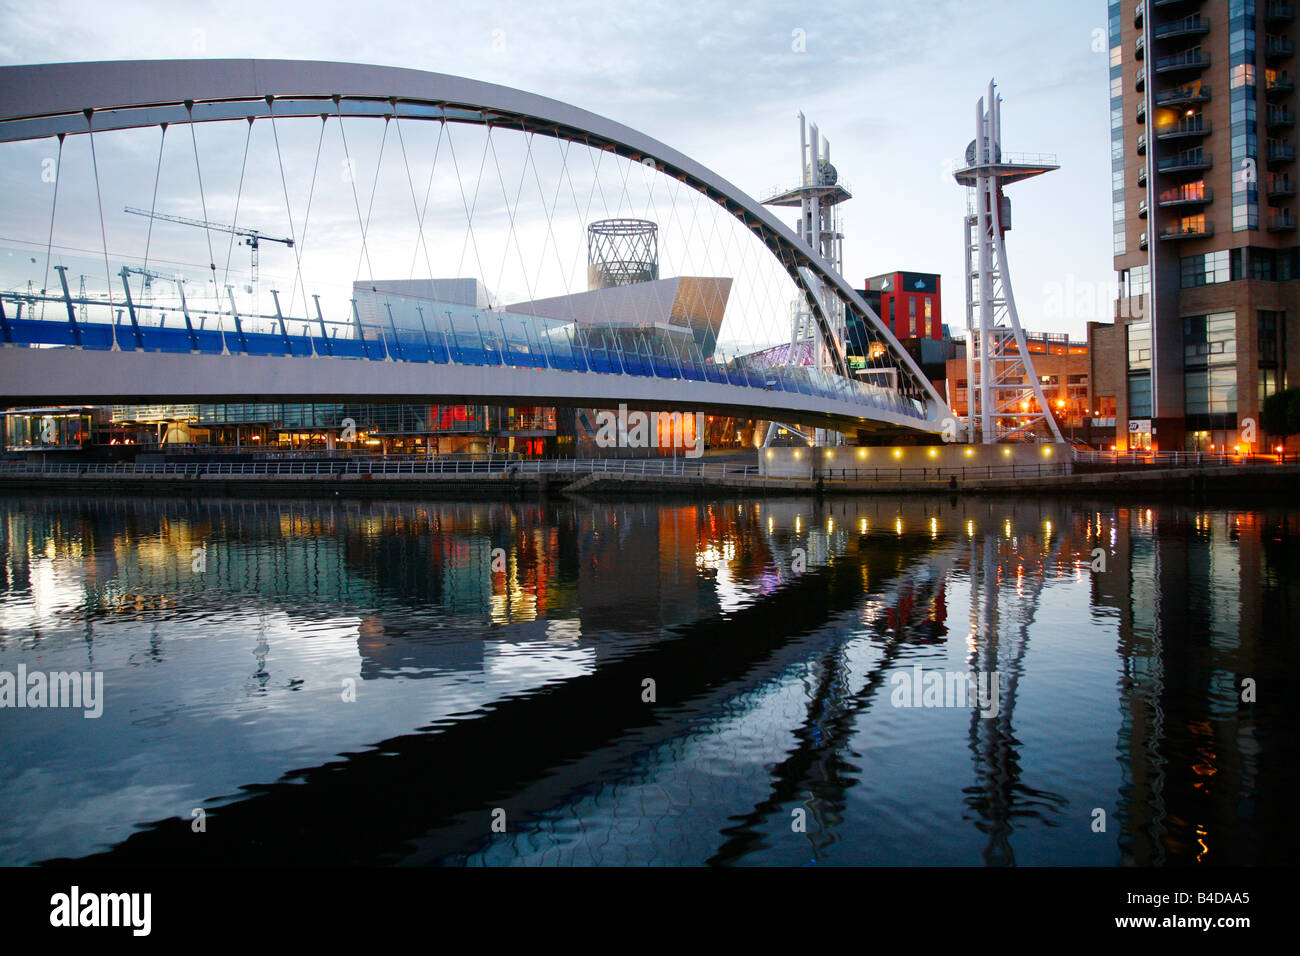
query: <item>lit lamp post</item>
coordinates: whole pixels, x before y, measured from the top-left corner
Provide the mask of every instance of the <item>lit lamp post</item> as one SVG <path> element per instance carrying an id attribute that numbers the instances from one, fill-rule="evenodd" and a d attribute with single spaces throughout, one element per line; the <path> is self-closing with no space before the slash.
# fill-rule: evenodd
<path id="1" fill-rule="evenodd" d="M 1058 417 L 1064 414 L 1065 401 L 1061 399 L 1057 399 L 1056 406 L 1058 413 Z M 1074 427 L 1073 420 L 1071 417 L 1070 424 L 1070 437 L 1072 446 L 1074 442 Z"/>

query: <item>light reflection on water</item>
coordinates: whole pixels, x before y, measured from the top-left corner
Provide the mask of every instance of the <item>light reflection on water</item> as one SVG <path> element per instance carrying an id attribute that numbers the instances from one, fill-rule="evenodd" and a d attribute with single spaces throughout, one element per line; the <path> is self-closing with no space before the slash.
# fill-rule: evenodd
<path id="1" fill-rule="evenodd" d="M 105 675 L 104 715 L 91 721 L 72 710 L 0 708 L 0 863 L 90 857 L 110 862 L 375 862 L 501 864 L 1157 864 L 1291 862 L 1296 706 L 1284 680 L 1294 671 L 1296 509 L 977 499 L 900 499 L 550 503 L 341 502 L 0 497 L 0 672 L 94 670 Z M 897 686 L 914 672 L 998 674 L 997 713 L 982 717 L 977 705 L 898 707 Z M 191 839 L 191 812 L 209 813 L 201 844 Z M 1262 689 L 1257 703 L 1241 702 L 1244 678 Z M 1106 832 L 1094 832 L 1095 809 L 1106 811 Z M 490 829 L 499 807 L 507 830 Z"/>

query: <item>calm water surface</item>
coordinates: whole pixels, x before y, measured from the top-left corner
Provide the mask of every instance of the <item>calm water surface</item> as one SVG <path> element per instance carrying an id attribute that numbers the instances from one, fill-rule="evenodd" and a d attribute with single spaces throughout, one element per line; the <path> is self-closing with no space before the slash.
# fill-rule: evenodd
<path id="1" fill-rule="evenodd" d="M 112 863 L 691 864 L 1191 865 L 1295 862 L 1297 610 L 1300 606 L 1300 509 L 1289 507 L 938 499 L 494 503 L 269 501 L 0 496 L 0 673 L 67 671 L 103 674 L 103 715 L 90 720 L 78 709 L 0 707 L 0 864 L 82 860 Z M 992 701 L 955 698 L 957 680 L 996 673 Z M 906 699 L 938 679 L 953 692 Z"/>

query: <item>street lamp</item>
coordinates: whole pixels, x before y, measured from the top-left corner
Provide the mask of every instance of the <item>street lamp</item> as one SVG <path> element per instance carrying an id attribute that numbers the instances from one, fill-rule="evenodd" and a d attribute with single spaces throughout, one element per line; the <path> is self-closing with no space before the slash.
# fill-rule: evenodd
<path id="1" fill-rule="evenodd" d="M 1063 415 L 1066 403 L 1061 399 L 1057 399 L 1056 404 L 1058 415 Z M 1071 443 L 1073 446 L 1074 440 L 1074 425 L 1072 417 L 1070 420 L 1070 435 Z"/>

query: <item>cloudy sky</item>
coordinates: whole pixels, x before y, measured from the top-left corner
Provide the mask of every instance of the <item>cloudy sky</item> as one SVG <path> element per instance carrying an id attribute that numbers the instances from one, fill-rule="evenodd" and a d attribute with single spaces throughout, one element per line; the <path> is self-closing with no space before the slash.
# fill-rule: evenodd
<path id="1" fill-rule="evenodd" d="M 1058 154 L 1061 171 L 1013 188 L 1014 222 L 1008 253 L 1024 325 L 1082 335 L 1085 320 L 1107 316 L 1112 272 L 1110 250 L 1107 57 L 1096 39 L 1105 26 L 1104 0 L 869 0 L 853 3 L 732 2 L 572 2 L 492 3 L 297 2 L 208 4 L 133 2 L 0 2 L 0 62 L 5 64 L 131 58 L 241 57 L 325 59 L 401 66 L 462 75 L 544 94 L 626 123 L 688 154 L 754 196 L 798 177 L 798 111 L 818 123 L 832 144 L 832 159 L 856 198 L 844 207 L 846 276 L 858 286 L 866 276 L 896 269 L 939 272 L 945 277 L 944 317 L 955 329 L 963 323 L 962 246 L 963 193 L 947 172 L 972 136 L 974 103 L 994 77 L 1004 98 L 1004 149 Z"/>

